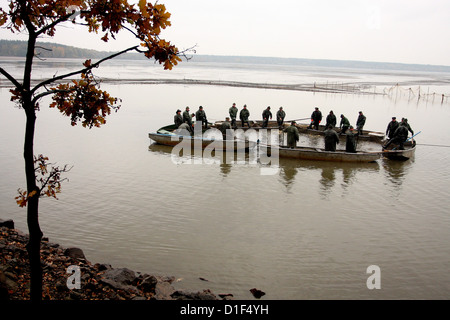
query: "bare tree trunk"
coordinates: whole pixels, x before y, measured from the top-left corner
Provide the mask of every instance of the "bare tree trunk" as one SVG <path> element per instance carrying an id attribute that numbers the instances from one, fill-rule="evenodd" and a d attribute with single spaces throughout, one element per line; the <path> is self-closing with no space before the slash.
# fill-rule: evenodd
<path id="1" fill-rule="evenodd" d="M 33 106 L 26 108 L 26 127 L 24 149 L 25 170 L 27 185 L 27 191 L 29 195 L 35 190 L 35 194 L 28 199 L 27 204 L 27 220 L 29 235 L 29 240 L 27 247 L 29 258 L 31 274 L 31 300 L 38 301 L 42 299 L 42 269 L 40 259 L 40 248 L 42 236 L 43 235 L 39 225 L 38 213 L 39 199 L 39 188 L 37 187 L 35 174 L 34 159 L 34 137 L 36 116 Z"/>
<path id="2" fill-rule="evenodd" d="M 29 28 L 30 32 L 29 37 L 26 60 L 24 71 L 22 91 L 22 105 L 26 114 L 26 125 L 24 147 L 25 170 L 28 195 L 33 194 L 27 201 L 27 221 L 29 233 L 29 240 L 26 246 L 29 258 L 31 275 L 31 288 L 30 297 L 32 301 L 38 301 L 42 300 L 42 268 L 40 258 L 40 250 L 42 235 L 43 235 L 39 225 L 38 212 L 40 191 L 37 186 L 34 159 L 34 140 L 36 116 L 35 104 L 32 101 L 32 95 L 30 91 L 31 83 L 31 76 L 34 53 L 37 38 L 32 28 Z"/>

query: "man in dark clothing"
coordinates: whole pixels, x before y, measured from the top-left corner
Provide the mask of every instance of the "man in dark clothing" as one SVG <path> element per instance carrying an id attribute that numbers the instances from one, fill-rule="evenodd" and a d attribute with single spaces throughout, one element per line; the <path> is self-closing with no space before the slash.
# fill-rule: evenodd
<path id="1" fill-rule="evenodd" d="M 341 115 L 340 128 L 341 130 L 340 134 L 342 134 L 346 133 L 346 132 L 350 126 L 350 123 L 348 119 L 342 114 Z"/>
<path id="2" fill-rule="evenodd" d="M 328 125 L 324 133 L 325 139 L 324 137 L 325 143 L 325 151 L 336 151 L 336 144 L 340 143 L 339 142 L 339 137 L 336 131 L 334 130 L 332 125 Z"/>
<path id="3" fill-rule="evenodd" d="M 287 147 L 292 149 L 296 147 L 297 141 L 299 141 L 299 132 L 296 126 L 296 122 L 294 121 L 292 121 L 290 126 L 283 131 L 287 133 Z"/>
<path id="4" fill-rule="evenodd" d="M 222 122 L 220 129 L 222 133 L 224 141 L 227 137 L 227 130 L 231 130 L 232 128 L 232 127 L 230 123 L 230 118 L 228 117 L 226 117 L 226 121 Z"/>
<path id="5" fill-rule="evenodd" d="M 314 110 L 311 116 L 311 123 L 309 127 L 310 130 L 314 125 L 314 129 L 317 130 L 319 129 L 319 125 L 322 119 L 322 114 L 318 107 L 315 107 L 315 112 Z"/>
<path id="6" fill-rule="evenodd" d="M 386 136 L 390 139 L 392 139 L 394 136 L 395 131 L 398 127 L 399 126 L 399 122 L 396 121 L 396 117 L 392 117 L 392 121 L 390 121 L 387 127 L 386 132 Z"/>
<path id="7" fill-rule="evenodd" d="M 263 111 L 262 115 L 263 121 L 262 128 L 266 128 L 268 124 L 269 119 L 272 119 L 272 114 L 270 110 L 270 106 L 269 106 Z"/>
<path id="8" fill-rule="evenodd" d="M 286 115 L 283 109 L 283 107 L 280 107 L 276 114 L 277 122 L 279 129 L 282 129 L 283 125 L 284 119 Z"/>
<path id="9" fill-rule="evenodd" d="M 350 126 L 349 129 L 346 134 L 346 152 L 356 153 L 357 141 L 358 132 L 355 132 L 353 126 Z"/>
<path id="10" fill-rule="evenodd" d="M 331 125 L 333 129 L 336 126 L 337 122 L 336 116 L 335 116 L 333 111 L 331 110 L 327 116 L 326 119 L 326 127 L 327 129 L 329 125 Z"/>
<path id="11" fill-rule="evenodd" d="M 190 111 L 190 107 L 189 109 L 188 105 L 183 113 L 183 122 L 188 124 L 189 128 L 190 131 L 193 132 L 193 129 L 192 116 L 196 116 L 193 114 L 192 115 L 188 112 Z"/>
<path id="12" fill-rule="evenodd" d="M 386 145 L 383 146 L 383 149 L 387 149 L 392 143 L 395 143 L 399 145 L 399 150 L 404 150 L 404 142 L 406 142 L 408 135 L 408 129 L 403 122 L 402 122 L 395 131 L 394 134 L 393 138 L 388 141 Z"/>
<path id="13" fill-rule="evenodd" d="M 237 128 L 236 121 L 238 110 L 235 103 L 233 103 L 232 107 L 229 108 L 229 113 L 231 120 L 231 125 L 233 129 L 235 129 Z"/>
<path id="14" fill-rule="evenodd" d="M 363 133 L 363 128 L 365 124 L 366 120 L 366 116 L 365 115 L 364 116 L 362 111 L 359 111 L 359 115 L 356 122 L 357 131 L 359 135 L 362 135 Z"/>
<path id="15" fill-rule="evenodd" d="M 244 105 L 242 111 L 241 109 L 239 117 L 240 115 L 241 125 L 243 129 L 246 122 L 247 124 L 250 129 L 249 118 L 250 114 L 249 110 L 248 110 L 246 105 Z"/>
<path id="16" fill-rule="evenodd" d="M 183 122 L 183 118 L 181 114 L 181 110 L 178 109 L 176 112 L 176 116 L 175 114 L 174 119 L 175 129 L 179 128 L 179 127 Z"/>
<path id="17" fill-rule="evenodd" d="M 197 121 L 198 121 L 202 123 L 202 127 L 203 125 L 207 128 L 208 126 L 207 119 L 205 111 L 204 111 L 202 106 L 200 106 L 195 115 Z"/>
<path id="18" fill-rule="evenodd" d="M 404 126 L 408 129 L 409 133 L 410 131 L 413 136 L 414 134 L 414 132 L 410 126 L 408 122 L 407 118 L 402 118 L 402 122 Z"/>

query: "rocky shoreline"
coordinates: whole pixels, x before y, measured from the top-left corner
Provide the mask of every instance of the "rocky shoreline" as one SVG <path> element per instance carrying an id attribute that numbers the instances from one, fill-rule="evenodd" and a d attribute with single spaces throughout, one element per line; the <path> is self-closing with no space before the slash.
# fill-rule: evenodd
<path id="1" fill-rule="evenodd" d="M 172 285 L 176 277 L 143 274 L 126 268 L 114 268 L 109 264 L 92 263 L 87 260 L 82 250 L 78 248 L 63 248 L 58 244 L 50 242 L 48 238 L 43 238 L 41 244 L 41 261 L 43 269 L 43 300 L 180 300 L 233 300 L 233 294 L 215 294 L 208 289 L 197 292 L 191 292 L 183 290 L 176 290 Z M 14 222 L 10 220 L 4 221 L 0 219 L 0 300 L 30 300 L 30 283 L 28 255 L 26 248 L 29 236 L 14 228 Z"/>

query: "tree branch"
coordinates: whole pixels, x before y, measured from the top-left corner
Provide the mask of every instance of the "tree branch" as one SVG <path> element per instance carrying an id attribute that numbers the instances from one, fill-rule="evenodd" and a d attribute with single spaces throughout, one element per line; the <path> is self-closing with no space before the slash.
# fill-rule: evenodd
<path id="1" fill-rule="evenodd" d="M 4 75 L 15 87 L 21 90 L 22 89 L 22 85 L 12 76 L 5 70 L 4 69 L 0 67 L 0 73 Z"/>
<path id="2" fill-rule="evenodd" d="M 32 94 L 36 92 L 41 87 L 52 83 L 69 77 L 75 75 L 85 73 L 88 71 L 98 67 L 100 64 L 106 61 L 114 58 L 129 51 L 135 50 L 139 47 L 137 45 L 121 51 L 104 58 L 95 63 L 94 63 L 87 67 L 83 69 L 76 71 L 51 78 L 44 81 L 35 86 L 31 91 Z"/>

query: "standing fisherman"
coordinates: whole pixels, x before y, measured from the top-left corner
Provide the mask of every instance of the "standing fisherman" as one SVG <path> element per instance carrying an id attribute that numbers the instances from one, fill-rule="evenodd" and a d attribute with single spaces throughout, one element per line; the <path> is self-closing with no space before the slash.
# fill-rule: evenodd
<path id="1" fill-rule="evenodd" d="M 332 125 L 330 124 L 329 124 L 324 132 L 325 147 L 325 151 L 336 151 L 336 146 L 339 142 L 339 137 L 336 131 L 334 130 Z"/>
<path id="2" fill-rule="evenodd" d="M 231 120 L 231 125 L 233 129 L 236 129 L 237 127 L 236 123 L 236 119 L 238 111 L 238 110 L 235 103 L 233 103 L 232 107 L 229 108 L 229 113 Z"/>
<path id="3" fill-rule="evenodd" d="M 407 128 L 409 132 L 411 132 L 412 135 L 414 135 L 414 132 L 410 126 L 408 122 L 407 118 L 402 118 L 402 124 Z"/>
<path id="4" fill-rule="evenodd" d="M 296 147 L 297 141 L 299 141 L 299 132 L 296 126 L 296 122 L 294 121 L 292 121 L 290 126 L 283 131 L 287 133 L 287 147 L 292 149 Z"/>
<path id="5" fill-rule="evenodd" d="M 192 116 L 196 116 L 193 114 L 192 115 L 188 112 L 190 111 L 190 107 L 189 109 L 188 105 L 183 113 L 183 122 L 188 124 L 189 128 L 190 131 L 193 132 L 193 129 Z"/>
<path id="6" fill-rule="evenodd" d="M 315 130 L 319 130 L 319 125 L 322 119 L 322 114 L 318 107 L 315 107 L 315 112 L 314 110 L 311 116 L 311 123 L 309 127 L 310 130 L 314 125 L 314 127 Z"/>
<path id="7" fill-rule="evenodd" d="M 279 129 L 282 129 L 283 125 L 284 119 L 286 115 L 283 109 L 283 107 L 280 107 L 276 114 L 277 122 Z"/>
<path id="8" fill-rule="evenodd" d="M 183 122 L 183 118 L 181 114 L 181 110 L 179 108 L 176 112 L 176 116 L 175 114 L 174 119 L 175 129 L 179 128 L 179 127 Z"/>
<path id="9" fill-rule="evenodd" d="M 196 120 L 201 122 L 203 127 L 203 124 L 207 130 L 208 127 L 208 124 L 206 115 L 205 111 L 204 111 L 202 106 L 200 106 L 196 113 L 195 118 L 196 116 Z"/>
<path id="10" fill-rule="evenodd" d="M 244 124 L 247 123 L 248 127 L 250 128 L 249 120 L 250 113 L 248 109 L 247 108 L 246 104 L 244 104 L 243 108 L 240 112 L 240 116 L 241 124 L 242 128 L 244 128 Z"/>
<path id="11" fill-rule="evenodd" d="M 223 140 L 226 140 L 229 132 L 231 131 L 227 131 L 232 129 L 232 127 L 230 123 L 230 118 L 228 117 L 226 117 L 226 120 L 221 124 L 220 131 L 221 131 L 223 136 Z"/>
<path id="12" fill-rule="evenodd" d="M 349 129 L 348 133 L 347 131 L 346 144 L 346 152 L 356 153 L 356 149 L 357 143 L 356 139 L 358 135 L 358 132 L 354 132 L 354 130 L 353 126 L 350 126 Z"/>
<path id="13" fill-rule="evenodd" d="M 327 128 L 330 124 L 331 125 L 333 129 L 336 126 L 337 122 L 336 116 L 332 110 L 330 110 L 330 111 L 326 118 L 326 126 Z"/>
<path id="14" fill-rule="evenodd" d="M 363 128 L 365 124 L 366 120 L 366 116 L 365 115 L 364 116 L 362 111 L 359 111 L 359 115 L 356 122 L 357 131 L 359 135 L 362 135 L 363 133 Z"/>
<path id="15" fill-rule="evenodd" d="M 269 118 L 272 119 L 272 114 L 270 110 L 270 106 L 269 106 L 263 111 L 262 115 L 263 121 L 262 128 L 266 128 L 268 124 Z"/>
<path id="16" fill-rule="evenodd" d="M 392 139 L 394 136 L 395 131 L 398 127 L 399 126 L 399 122 L 396 121 L 396 117 L 392 117 L 392 121 L 390 121 L 387 127 L 386 132 L 386 137 L 387 135 L 388 139 Z"/>

